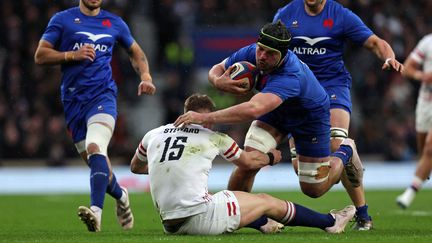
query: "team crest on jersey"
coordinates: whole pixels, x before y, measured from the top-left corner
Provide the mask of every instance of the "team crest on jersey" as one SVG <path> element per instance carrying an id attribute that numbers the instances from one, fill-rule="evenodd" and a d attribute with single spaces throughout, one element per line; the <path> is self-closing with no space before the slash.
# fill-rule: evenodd
<path id="1" fill-rule="evenodd" d="M 112 25 L 109 19 L 106 19 L 102 21 L 102 25 L 106 27 L 110 28 Z"/>
<path id="2" fill-rule="evenodd" d="M 296 20 L 295 19 L 292 23 L 291 27 L 293 27 L 297 28 L 298 26 L 298 21 Z"/>
<path id="3" fill-rule="evenodd" d="M 78 18 L 75 18 L 74 21 L 75 24 L 80 24 L 81 22 L 82 21 Z"/>
<path id="4" fill-rule="evenodd" d="M 323 27 L 326 28 L 332 29 L 332 28 L 334 24 L 334 23 L 333 19 L 329 18 L 327 19 L 325 19 L 323 23 Z"/>

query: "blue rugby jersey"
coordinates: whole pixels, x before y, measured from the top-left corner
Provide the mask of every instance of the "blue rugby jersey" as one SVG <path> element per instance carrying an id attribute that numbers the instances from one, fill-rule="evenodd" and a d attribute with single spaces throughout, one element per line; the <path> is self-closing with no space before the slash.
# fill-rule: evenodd
<path id="1" fill-rule="evenodd" d="M 58 13 L 52 17 L 42 37 L 42 39 L 51 43 L 57 51 L 76 51 L 83 45 L 92 45 L 96 52 L 96 59 L 92 62 L 88 60 L 73 62 L 62 64 L 62 68 L 61 97 L 63 101 L 85 101 L 89 100 L 103 92 L 110 90 L 117 94 L 117 88 L 112 76 L 112 72 L 110 64 L 115 43 L 118 42 L 126 49 L 130 48 L 134 41 L 129 29 L 125 22 L 118 16 L 103 10 L 96 16 L 89 16 L 82 14 L 78 7 L 74 7 Z"/>
<path id="2" fill-rule="evenodd" d="M 280 19 L 287 27 L 293 37 L 290 48 L 301 60 L 307 64 L 324 87 L 333 86 L 341 86 L 351 87 L 351 77 L 344 65 L 343 59 L 344 43 L 347 39 L 358 45 L 362 45 L 373 33 L 361 20 L 359 17 L 340 4 L 332 0 L 327 0 L 322 12 L 315 16 L 311 16 L 306 13 L 303 0 L 293 0 L 292 2 L 277 11 L 273 20 L 275 22 Z"/>
<path id="3" fill-rule="evenodd" d="M 285 125 L 296 125 L 308 120 L 314 120 L 323 118 L 328 116 L 329 108 L 329 99 L 327 94 L 309 68 L 303 63 L 289 50 L 287 56 L 279 68 L 266 75 L 261 76 L 256 85 L 256 89 L 264 93 L 272 93 L 279 96 L 284 102 L 272 112 L 276 112 L 278 117 L 281 117 Z M 225 68 L 227 68 L 236 62 L 241 61 L 248 61 L 256 66 L 256 44 L 252 44 L 244 47 L 227 58 L 225 62 Z"/>

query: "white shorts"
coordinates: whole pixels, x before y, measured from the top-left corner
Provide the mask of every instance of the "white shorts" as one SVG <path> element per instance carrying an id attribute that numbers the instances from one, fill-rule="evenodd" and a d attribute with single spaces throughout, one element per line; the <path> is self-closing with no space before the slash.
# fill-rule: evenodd
<path id="1" fill-rule="evenodd" d="M 419 132 L 425 133 L 429 132 L 432 128 L 432 103 L 423 99 L 419 97 L 416 108 L 416 131 Z"/>
<path id="2" fill-rule="evenodd" d="M 225 190 L 212 195 L 212 201 L 208 205 L 208 209 L 206 212 L 192 216 L 185 222 L 175 234 L 205 235 L 217 235 L 229 232 L 233 232 L 239 228 L 241 216 L 240 213 L 240 206 L 233 192 Z"/>

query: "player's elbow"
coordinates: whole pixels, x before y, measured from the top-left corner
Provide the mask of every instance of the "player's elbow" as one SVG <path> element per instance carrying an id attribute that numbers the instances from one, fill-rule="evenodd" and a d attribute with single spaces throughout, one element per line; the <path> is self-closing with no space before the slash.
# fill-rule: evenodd
<path id="1" fill-rule="evenodd" d="M 35 64 L 39 65 L 43 65 L 46 64 L 43 57 L 42 56 L 37 50 L 34 56 L 34 60 Z"/>
<path id="2" fill-rule="evenodd" d="M 249 119 L 247 120 L 254 120 L 266 113 L 262 106 L 258 105 L 259 104 L 249 102 L 249 103 L 246 108 L 245 106 L 244 112 L 245 116 Z"/>

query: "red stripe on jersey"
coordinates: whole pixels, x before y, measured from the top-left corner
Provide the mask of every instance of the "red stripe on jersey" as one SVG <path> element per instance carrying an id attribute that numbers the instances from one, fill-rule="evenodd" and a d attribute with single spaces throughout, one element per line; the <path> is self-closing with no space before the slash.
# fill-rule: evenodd
<path id="1" fill-rule="evenodd" d="M 231 216 L 232 212 L 231 214 L 231 205 L 228 201 L 227 204 L 228 216 Z"/>
<path id="2" fill-rule="evenodd" d="M 234 202 L 232 202 L 233 210 L 233 215 L 236 215 L 236 206 Z"/>
<path id="3" fill-rule="evenodd" d="M 237 145 L 236 142 L 233 142 L 233 143 L 229 149 L 223 154 L 225 156 L 231 152 Z"/>
<path id="4" fill-rule="evenodd" d="M 234 152 L 229 156 L 228 155 L 227 159 L 233 158 L 231 157 L 235 156 L 239 149 L 239 147 L 237 146 Z"/>
<path id="5" fill-rule="evenodd" d="M 425 58 L 425 54 L 419 50 L 415 50 L 415 53 L 420 57 L 422 58 L 420 59 L 424 59 Z"/>
<path id="6" fill-rule="evenodd" d="M 143 147 L 141 143 L 140 142 L 139 149 L 138 147 L 139 152 L 141 155 L 146 156 L 147 152 L 146 154 L 146 149 Z"/>

